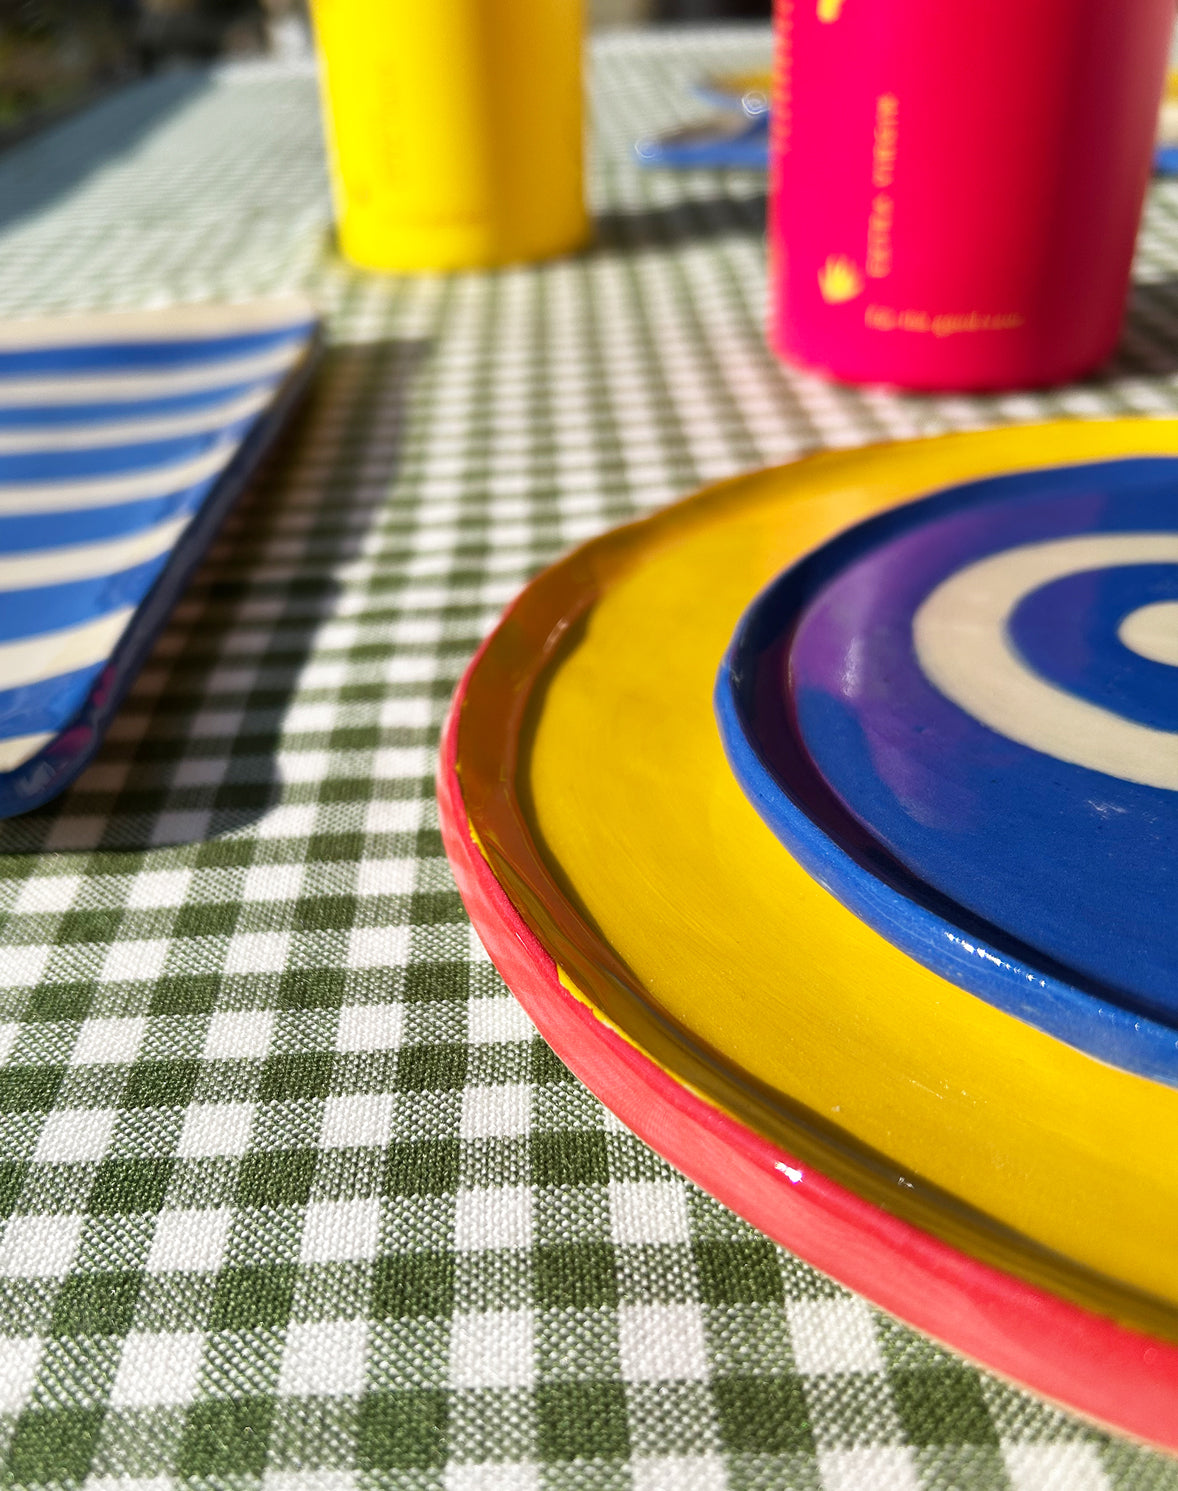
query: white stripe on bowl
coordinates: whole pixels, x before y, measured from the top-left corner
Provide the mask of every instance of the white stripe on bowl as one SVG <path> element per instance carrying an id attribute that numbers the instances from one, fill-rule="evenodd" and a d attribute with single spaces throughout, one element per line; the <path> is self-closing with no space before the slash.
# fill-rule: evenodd
<path id="1" fill-rule="evenodd" d="M 60 732 L 51 731 L 42 733 L 30 734 L 0 740 L 0 772 L 11 771 L 35 755 Z"/>
<path id="2" fill-rule="evenodd" d="M 43 319 L 11 320 L 0 325 L 0 352 L 131 344 L 126 350 L 131 356 L 135 344 L 165 345 L 181 341 L 239 337 L 298 329 L 315 319 L 314 307 L 302 296 L 294 295 L 247 302 L 207 302 L 167 308 L 166 315 L 157 310 L 84 313 Z"/>
<path id="3" fill-rule="evenodd" d="M 46 482 L 0 483 L 0 516 L 27 515 L 117 506 L 126 503 L 160 497 L 179 492 L 216 476 L 225 468 L 241 443 L 240 436 L 227 436 L 206 453 L 193 459 L 168 465 L 156 465 L 145 471 L 122 477 L 85 478 L 74 481 Z"/>
<path id="4" fill-rule="evenodd" d="M 40 682 L 106 661 L 135 611 L 135 606 L 128 606 L 83 624 L 0 645 L 0 677 L 6 690 Z"/>
<path id="5" fill-rule="evenodd" d="M 0 556 L 0 592 L 15 591 L 113 575 L 157 557 L 171 548 L 190 521 L 190 514 L 185 514 L 129 536 L 92 544 L 55 547 L 12 556 Z"/>
<path id="6" fill-rule="evenodd" d="M 110 403 L 170 397 L 281 375 L 305 353 L 307 343 L 300 339 L 260 354 L 201 362 L 173 369 L 128 373 L 114 371 L 70 376 L 0 378 L 0 407 L 14 408 L 51 403 L 61 405 Z"/>
<path id="7" fill-rule="evenodd" d="M 272 385 L 264 385 L 247 393 L 195 411 L 154 416 L 137 420 L 68 425 L 42 426 L 20 431 L 0 430 L 0 456 L 25 452 L 53 454 L 62 450 L 81 450 L 136 445 L 215 431 L 235 424 L 257 413 L 272 401 Z"/>

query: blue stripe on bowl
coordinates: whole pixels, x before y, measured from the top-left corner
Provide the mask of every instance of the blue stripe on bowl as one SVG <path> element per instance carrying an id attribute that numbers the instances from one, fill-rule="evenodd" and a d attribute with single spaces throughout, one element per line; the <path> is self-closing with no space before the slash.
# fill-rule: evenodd
<path id="1" fill-rule="evenodd" d="M 0 557 L 47 549 L 61 543 L 66 536 L 70 545 L 100 542 L 125 536 L 196 509 L 213 484 L 211 479 L 188 488 L 161 496 L 95 508 L 6 516 L 0 514 Z"/>
<path id="2" fill-rule="evenodd" d="M 226 459 L 232 454 L 232 446 L 256 420 L 256 414 L 212 431 L 127 445 L 65 450 L 41 450 L 0 455 L 0 491 L 5 483 L 55 482 L 93 477 L 126 475 L 160 465 L 196 458 L 223 441 L 226 445 Z"/>
<path id="3" fill-rule="evenodd" d="M 0 377 L 27 377 L 42 374 L 85 373 L 112 370 L 123 372 L 192 365 L 266 350 L 284 344 L 308 340 L 314 324 L 307 322 L 264 331 L 217 337 L 115 342 L 72 346 L 36 346 L 0 349 Z"/>
<path id="4" fill-rule="evenodd" d="M 138 604 L 165 565 L 171 549 L 139 564 L 115 573 L 68 583 L 0 592 L 0 644 L 46 634 L 45 618 L 52 617 L 54 631 L 76 626 L 117 609 Z"/>
<path id="5" fill-rule="evenodd" d="M 176 414 L 194 413 L 251 393 L 274 389 L 280 380 L 275 376 L 238 382 L 151 399 L 141 398 L 81 404 L 50 404 L 4 406 L 3 387 L 0 383 L 0 430 L 18 431 L 44 429 L 49 440 L 54 431 L 63 426 L 114 422 L 121 423 Z"/>
<path id="6" fill-rule="evenodd" d="M 95 664 L 30 684 L 0 691 L 0 741 L 16 737 L 60 731 L 77 714 L 85 702 L 94 681 L 107 665 L 105 660 Z"/>

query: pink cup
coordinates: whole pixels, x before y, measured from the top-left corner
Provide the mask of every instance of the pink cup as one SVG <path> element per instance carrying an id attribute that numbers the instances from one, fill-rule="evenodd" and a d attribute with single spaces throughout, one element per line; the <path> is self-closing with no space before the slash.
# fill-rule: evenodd
<path id="1" fill-rule="evenodd" d="M 783 358 L 835 379 L 924 389 L 971 390 L 1025 387 L 1073 379 L 1103 362 L 1117 342 L 1165 75 L 1175 0 L 775 0 L 776 52 L 769 223 L 772 345 Z"/>

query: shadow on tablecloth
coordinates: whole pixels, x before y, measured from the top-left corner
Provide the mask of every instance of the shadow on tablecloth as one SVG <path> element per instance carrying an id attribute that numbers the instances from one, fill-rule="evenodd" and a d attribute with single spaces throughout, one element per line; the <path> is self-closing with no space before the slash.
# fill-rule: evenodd
<path id="1" fill-rule="evenodd" d="M 612 253 L 649 249 L 662 249 L 736 235 L 762 235 L 765 230 L 767 197 L 763 189 L 746 195 L 720 191 L 712 196 L 628 209 L 617 209 L 596 214 L 594 239 L 588 253 Z M 723 181 L 734 173 L 718 172 L 717 176 Z"/>

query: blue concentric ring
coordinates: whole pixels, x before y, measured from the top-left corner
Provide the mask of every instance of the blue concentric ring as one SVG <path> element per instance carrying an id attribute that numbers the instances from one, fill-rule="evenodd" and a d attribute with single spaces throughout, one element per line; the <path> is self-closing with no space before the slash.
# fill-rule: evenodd
<path id="1" fill-rule="evenodd" d="M 714 700 L 732 770 L 759 812 L 808 870 L 862 918 L 919 961 L 984 999 L 1095 1056 L 1154 1079 L 1178 1085 L 1178 791 L 1166 784 L 1178 778 L 1178 669 L 1125 645 L 1124 619 L 1178 597 L 1178 459 L 1140 458 L 1000 476 L 939 492 L 855 526 L 779 576 L 746 611 L 721 669 Z M 922 614 L 935 623 L 929 660 L 918 645 Z M 983 582 L 1008 586 L 1008 598 L 986 591 Z M 1084 729 L 1060 729 L 1074 717 Z"/>

